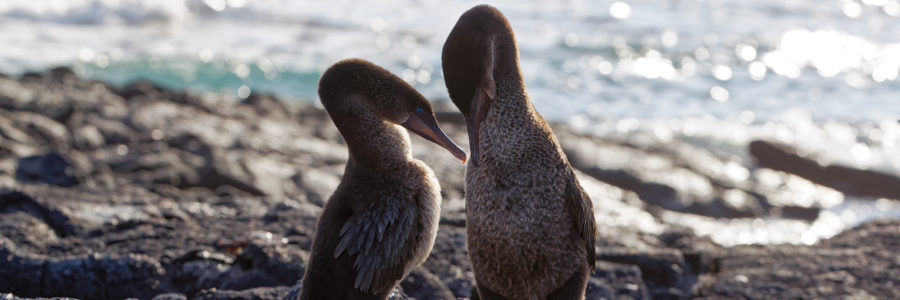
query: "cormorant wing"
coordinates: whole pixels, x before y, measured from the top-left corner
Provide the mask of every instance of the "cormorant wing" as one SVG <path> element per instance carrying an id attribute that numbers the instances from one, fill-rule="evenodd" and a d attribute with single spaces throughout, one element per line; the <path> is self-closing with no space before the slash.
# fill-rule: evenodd
<path id="1" fill-rule="evenodd" d="M 585 241 L 585 245 L 587 252 L 587 260 L 592 273 L 595 267 L 595 246 L 596 226 L 592 202 L 579 183 L 575 174 L 569 166 L 566 190 L 564 196 L 568 208 L 570 213 L 573 217 L 573 224 Z"/>
<path id="2" fill-rule="evenodd" d="M 354 214 L 340 230 L 340 240 L 334 251 L 335 259 L 343 254 L 350 255 L 356 255 L 354 266 L 357 272 L 354 286 L 365 292 L 383 292 L 388 291 L 392 288 L 395 281 L 401 278 L 405 269 L 404 255 L 410 250 L 406 245 L 412 232 L 416 216 L 416 205 L 409 205 L 408 201 L 373 201 L 357 210 Z"/>

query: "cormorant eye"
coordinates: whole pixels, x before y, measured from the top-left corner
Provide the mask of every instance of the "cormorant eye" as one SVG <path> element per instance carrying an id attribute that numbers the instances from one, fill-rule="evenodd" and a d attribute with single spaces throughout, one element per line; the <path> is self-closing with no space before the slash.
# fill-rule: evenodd
<path id="1" fill-rule="evenodd" d="M 425 111 L 424 110 L 422 107 L 416 107 L 415 110 L 417 113 L 421 113 Z"/>

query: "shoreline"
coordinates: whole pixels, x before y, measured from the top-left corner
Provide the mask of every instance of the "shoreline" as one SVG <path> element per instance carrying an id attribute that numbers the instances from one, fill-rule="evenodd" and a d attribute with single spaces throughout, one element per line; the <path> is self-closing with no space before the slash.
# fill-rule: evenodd
<path id="1" fill-rule="evenodd" d="M 312 104 L 253 94 L 242 102 L 230 96 L 171 91 L 143 81 L 120 87 L 78 78 L 70 69 L 59 68 L 18 78 L 0 77 L 0 259 L 0 292 L 25 297 L 64 296 L 82 298 L 181 296 L 217 299 L 284 297 L 302 273 L 319 211 L 340 179 L 347 153 L 336 130 L 324 111 Z M 589 282 L 588 298 L 709 297 L 820 297 L 869 295 L 890 298 L 900 296 L 884 282 L 900 285 L 900 265 L 871 269 L 871 265 L 900 259 L 894 251 L 900 238 L 900 220 L 878 220 L 837 232 L 822 219 L 823 204 L 852 197 L 898 199 L 897 189 L 877 190 L 865 185 L 871 177 L 892 184 L 900 181 L 893 175 L 826 164 L 798 154 L 791 146 L 758 140 L 748 146 L 760 163 L 742 161 L 678 141 L 662 143 L 636 135 L 627 139 L 585 136 L 557 122 L 552 127 L 594 204 L 598 222 L 598 269 Z M 469 296 L 473 278 L 465 255 L 464 166 L 422 139 L 412 137 L 413 156 L 429 165 L 440 180 L 444 200 L 439 235 L 430 258 L 400 285 L 407 296 L 420 299 L 449 299 Z M 808 224 L 813 239 L 799 241 L 808 245 L 774 244 L 725 247 L 696 231 L 697 226 L 725 224 L 732 220 L 772 219 Z M 457 113 L 446 104 L 436 107 L 443 130 L 465 150 L 469 144 Z M 808 199 L 806 207 L 784 199 L 796 197 Z M 714 220 L 708 224 L 688 222 L 693 218 Z"/>

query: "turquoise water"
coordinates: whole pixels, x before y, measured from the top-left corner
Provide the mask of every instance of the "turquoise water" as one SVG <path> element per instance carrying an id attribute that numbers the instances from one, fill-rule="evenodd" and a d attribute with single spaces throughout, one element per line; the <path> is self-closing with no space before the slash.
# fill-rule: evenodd
<path id="1" fill-rule="evenodd" d="M 238 90 L 242 87 L 247 87 L 252 92 L 268 93 L 295 99 L 316 99 L 317 82 L 321 74 L 317 72 L 281 72 L 276 75 L 268 74 L 256 64 L 246 64 L 246 74 L 242 73 L 243 77 L 237 75 L 231 70 L 235 68 L 226 63 L 198 62 L 188 59 L 171 59 L 165 60 L 119 61 L 111 63 L 103 68 L 93 64 L 85 64 L 81 63 L 74 65 L 74 69 L 80 74 L 119 86 L 123 86 L 138 80 L 147 80 L 164 87 L 179 90 L 188 90 L 196 92 L 207 92 L 228 93 L 239 97 Z"/>

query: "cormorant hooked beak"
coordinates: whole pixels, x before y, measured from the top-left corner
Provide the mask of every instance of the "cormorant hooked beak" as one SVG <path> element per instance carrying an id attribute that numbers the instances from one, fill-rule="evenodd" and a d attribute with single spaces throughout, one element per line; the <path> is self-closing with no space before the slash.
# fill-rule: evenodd
<path id="1" fill-rule="evenodd" d="M 479 130 L 482 122 L 486 119 L 491 103 L 496 96 L 496 88 L 492 74 L 487 74 L 483 80 L 482 86 L 476 89 L 475 94 L 471 102 L 469 115 L 466 119 L 468 135 L 470 142 L 471 161 L 474 166 L 479 166 L 480 160 Z"/>
<path id="2" fill-rule="evenodd" d="M 410 131 L 446 149 L 458 159 L 464 163 L 467 161 L 466 153 L 453 142 L 439 127 L 433 114 L 418 108 L 414 113 L 411 113 L 408 119 L 402 125 Z"/>

